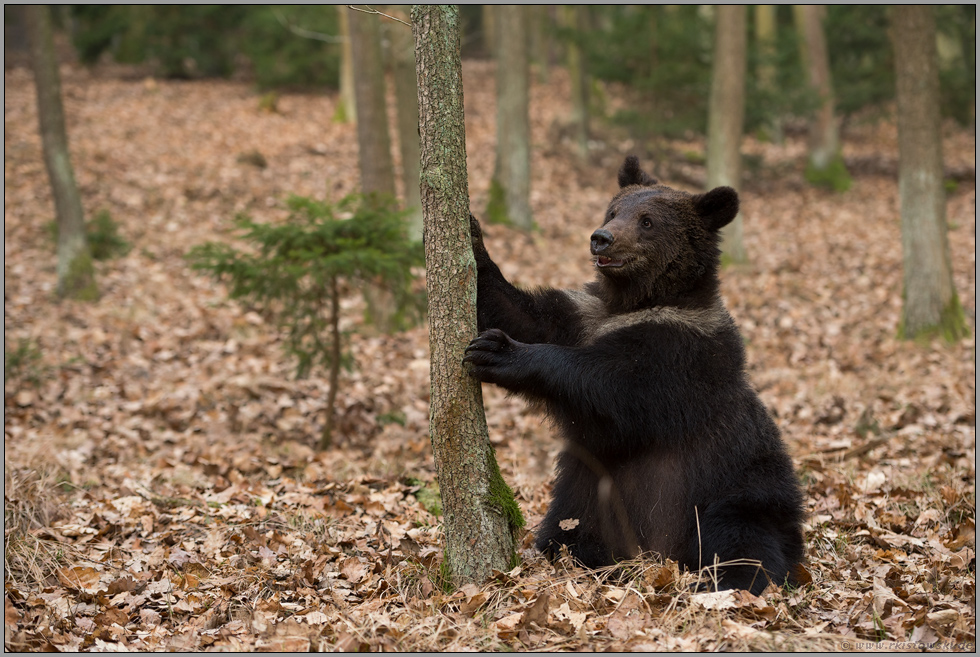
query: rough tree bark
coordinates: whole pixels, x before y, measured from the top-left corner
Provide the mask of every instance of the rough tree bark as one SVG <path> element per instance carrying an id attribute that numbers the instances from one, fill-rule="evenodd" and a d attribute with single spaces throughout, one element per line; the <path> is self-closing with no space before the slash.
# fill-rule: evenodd
<path id="1" fill-rule="evenodd" d="M 744 5 L 719 5 L 716 9 L 715 44 L 712 72 L 712 82 L 709 103 L 707 162 L 707 183 L 708 189 L 724 185 L 739 189 L 741 185 L 741 156 L 740 149 L 743 132 L 745 99 L 746 45 L 746 9 Z M 747 258 L 743 242 L 742 214 L 740 212 L 733 221 L 722 230 L 722 251 L 727 261 L 744 262 Z"/>
<path id="2" fill-rule="evenodd" d="M 893 8 L 893 31 L 896 72 L 899 150 L 899 185 L 904 274 L 904 302 L 900 334 L 909 339 L 940 332 L 950 342 L 969 334 L 953 283 L 951 257 L 946 225 L 939 87 L 935 26 L 931 7 L 927 5 L 900 5 Z"/>
<path id="3" fill-rule="evenodd" d="M 516 558 L 514 532 L 523 522 L 512 493 L 502 479 L 488 435 L 482 402 L 481 384 L 462 369 L 465 345 L 476 335 L 476 267 L 470 240 L 458 6 L 416 5 L 411 8 L 419 92 L 421 147 L 421 194 L 424 212 L 431 361 L 431 396 L 430 431 L 444 514 L 445 548 L 444 574 L 457 586 L 467 582 L 481 583 L 496 570 L 507 570 Z"/>
<path id="4" fill-rule="evenodd" d="M 809 144 L 809 159 L 807 177 L 814 183 L 827 185 L 840 191 L 847 190 L 851 182 L 840 152 L 839 126 L 835 110 L 835 100 L 831 77 L 829 57 L 823 23 L 827 8 L 822 5 L 794 5 L 794 15 L 801 38 L 801 54 L 809 84 L 819 99 L 819 107 L 810 125 Z"/>
<path id="5" fill-rule="evenodd" d="M 394 171 L 386 110 L 385 81 L 378 16 L 354 10 L 348 10 L 357 116 L 357 129 L 362 192 L 366 194 L 375 193 L 395 196 Z"/>
<path id="6" fill-rule="evenodd" d="M 401 171 L 405 194 L 405 208 L 411 212 L 409 219 L 410 237 L 421 241 L 423 224 L 419 186 L 419 162 L 420 158 L 418 98 L 413 38 L 410 29 L 395 22 L 390 31 L 393 76 L 398 109 L 397 114 L 397 126 L 399 149 L 401 157 Z M 397 6 L 390 6 L 388 13 L 392 16 L 409 22 L 409 17 L 406 11 Z"/>
<path id="7" fill-rule="evenodd" d="M 86 237 L 83 210 L 70 158 L 61 95 L 60 80 L 52 33 L 50 7 L 41 5 L 24 6 L 23 14 L 28 33 L 37 97 L 37 107 L 44 158 L 54 197 L 58 228 L 57 261 L 57 293 L 59 297 L 94 301 L 98 296 L 93 264 Z"/>
<path id="8" fill-rule="evenodd" d="M 497 62 L 497 138 L 495 168 L 491 184 L 487 218 L 489 222 L 511 224 L 526 230 L 534 227 L 529 201 L 530 188 L 529 79 L 526 7 L 522 5 L 498 5 L 494 7 L 498 35 Z"/>

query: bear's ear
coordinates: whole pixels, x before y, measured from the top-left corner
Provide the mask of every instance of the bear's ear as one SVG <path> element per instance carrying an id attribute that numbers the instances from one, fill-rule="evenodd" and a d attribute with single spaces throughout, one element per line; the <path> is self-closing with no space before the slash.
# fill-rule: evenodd
<path id="1" fill-rule="evenodd" d="M 722 186 L 705 193 L 693 196 L 694 207 L 706 228 L 713 231 L 717 231 L 732 221 L 739 212 L 739 199 L 736 191 L 732 187 Z"/>
<path id="2" fill-rule="evenodd" d="M 633 155 L 629 155 L 625 160 L 618 174 L 618 182 L 621 189 L 631 185 L 636 185 L 649 186 L 657 184 L 657 180 L 645 173 L 640 167 L 638 158 Z"/>

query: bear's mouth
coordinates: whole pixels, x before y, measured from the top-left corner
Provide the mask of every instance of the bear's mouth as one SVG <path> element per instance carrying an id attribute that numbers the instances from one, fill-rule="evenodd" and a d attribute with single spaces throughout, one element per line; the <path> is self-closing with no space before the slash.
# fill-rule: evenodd
<path id="1" fill-rule="evenodd" d="M 611 258 L 599 255 L 601 256 L 596 256 L 596 265 L 600 268 L 618 268 L 625 265 L 625 261 Z"/>

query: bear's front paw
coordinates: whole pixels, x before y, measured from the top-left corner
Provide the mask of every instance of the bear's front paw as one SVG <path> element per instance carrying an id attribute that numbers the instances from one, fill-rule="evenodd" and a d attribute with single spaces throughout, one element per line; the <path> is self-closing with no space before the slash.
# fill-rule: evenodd
<path id="1" fill-rule="evenodd" d="M 525 345 L 512 339 L 503 331 L 499 329 L 489 329 L 482 333 L 467 346 L 463 362 L 472 374 L 481 380 L 494 383 L 503 383 L 508 371 L 516 365 L 515 356 L 522 352 Z"/>
<path id="2" fill-rule="evenodd" d="M 465 350 L 464 362 L 480 365 L 490 364 L 497 361 L 506 352 L 520 344 L 513 340 L 503 331 L 499 329 L 488 329 L 472 340 Z"/>

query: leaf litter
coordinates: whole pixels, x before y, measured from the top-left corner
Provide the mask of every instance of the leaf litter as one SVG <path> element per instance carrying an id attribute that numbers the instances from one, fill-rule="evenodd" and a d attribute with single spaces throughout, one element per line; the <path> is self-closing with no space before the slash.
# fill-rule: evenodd
<path id="1" fill-rule="evenodd" d="M 296 381 L 280 350 L 281 336 L 256 313 L 228 301 L 224 289 L 190 270 L 182 256 L 194 243 L 231 238 L 234 216 L 243 211 L 264 222 L 283 218 L 288 193 L 335 199 L 358 189 L 354 127 L 332 122 L 337 96 L 282 93 L 276 113 L 262 112 L 257 94 L 242 83 L 164 81 L 135 77 L 130 69 L 106 66 L 90 69 L 63 65 L 63 89 L 72 154 L 87 216 L 107 209 L 133 249 L 98 266 L 99 303 L 53 302 L 55 252 L 44 227 L 54 213 L 41 155 L 31 75 L 21 67 L 5 70 L 5 346 L 35 345 L 40 362 L 5 382 L 5 648 L 19 650 L 819 650 L 858 645 L 972 650 L 975 640 L 975 343 L 904 343 L 895 338 L 901 310 L 901 253 L 896 182 L 886 172 L 897 158 L 895 121 L 850 127 L 845 137 L 844 158 L 866 163 L 849 192 L 834 195 L 804 185 L 801 140 L 772 145 L 746 138 L 746 151 L 762 158 L 742 192 L 746 244 L 752 263 L 723 271 L 723 293 L 746 338 L 751 377 L 784 433 L 806 490 L 809 584 L 792 591 L 697 593 L 698 575 L 651 558 L 596 572 L 543 560 L 523 536 L 519 567 L 484 584 L 446 590 L 440 578 L 441 526 L 428 438 L 428 348 L 425 327 L 388 337 L 363 326 L 363 308 L 352 298 L 342 308 L 356 361 L 337 399 L 337 447 L 321 454 L 312 449 L 325 418 L 325 382 L 316 376 Z M 616 169 L 626 153 L 653 156 L 627 135 L 597 125 L 589 163 L 578 163 L 561 136 L 569 105 L 568 79 L 558 70 L 532 87 L 532 208 L 541 231 L 528 235 L 497 226 L 486 227 L 487 242 L 505 275 L 519 284 L 577 287 L 592 277 L 586 239 L 614 190 Z M 487 417 L 499 462 L 532 526 L 544 516 L 557 443 L 541 413 L 487 386 Z M 481 217 L 493 168 L 494 84 L 492 63 L 464 63 L 471 207 Z M 962 176 L 947 205 L 955 286 L 975 333 L 975 187 Z M 975 168 L 974 132 L 944 127 L 947 167 Z M 698 141 L 671 147 L 704 149 Z"/>

